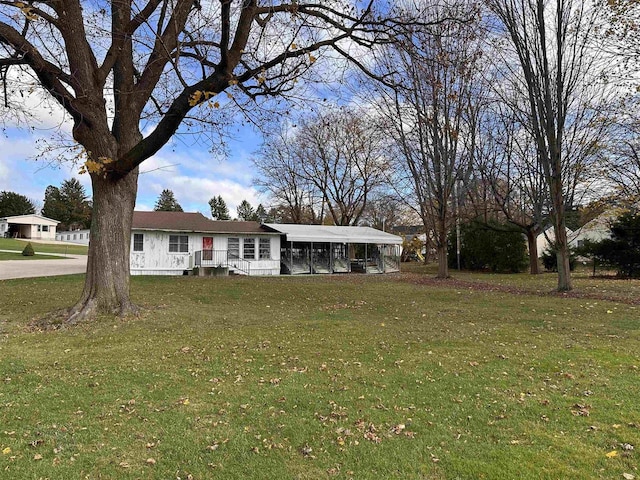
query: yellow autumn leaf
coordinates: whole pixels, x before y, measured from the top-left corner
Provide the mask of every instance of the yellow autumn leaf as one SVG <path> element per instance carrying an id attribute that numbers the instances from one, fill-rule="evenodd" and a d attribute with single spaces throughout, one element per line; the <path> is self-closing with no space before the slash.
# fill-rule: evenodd
<path id="1" fill-rule="evenodd" d="M 202 98 L 203 92 L 199 90 L 198 90 L 194 92 L 189 96 L 189 106 L 194 106 L 198 104 Z"/>
<path id="2" fill-rule="evenodd" d="M 618 452 L 615 450 L 612 451 L 607 453 L 606 456 L 608 458 L 614 458 L 618 456 Z"/>
<path id="3" fill-rule="evenodd" d="M 7 447 L 2 450 L 3 455 L 7 455 L 11 453 L 11 451 L 12 451 L 10 447 Z"/>
<path id="4" fill-rule="evenodd" d="M 294 43 L 291 44 L 291 49 L 294 50 L 298 49 L 297 48 L 297 45 Z"/>
<path id="5" fill-rule="evenodd" d="M 309 55 L 309 60 L 311 64 L 315 63 L 317 59 L 315 56 L 311 55 Z"/>

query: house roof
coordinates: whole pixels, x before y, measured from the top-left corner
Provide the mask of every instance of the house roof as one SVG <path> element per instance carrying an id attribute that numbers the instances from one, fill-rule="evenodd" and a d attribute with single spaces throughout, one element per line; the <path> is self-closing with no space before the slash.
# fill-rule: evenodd
<path id="1" fill-rule="evenodd" d="M 265 225 L 274 230 L 286 235 L 286 241 L 305 242 L 355 243 L 380 244 L 402 244 L 403 240 L 402 237 L 384 232 L 370 227 L 356 226 L 337 226 L 315 225 L 281 224 L 276 224 L 270 223 Z"/>
<path id="2" fill-rule="evenodd" d="M 152 230 L 186 232 L 213 233 L 224 233 L 245 234 L 252 233 L 267 234 L 271 233 L 261 227 L 258 222 L 233 221 L 214 221 L 207 218 L 200 213 L 184 212 L 179 212 L 135 211 L 133 217 L 132 229 L 139 230 Z"/>
<path id="3" fill-rule="evenodd" d="M 37 219 L 38 224 L 41 224 L 43 220 L 46 224 L 56 225 L 61 222 L 56 220 L 36 214 L 25 214 L 27 215 L 11 216 L 7 217 L 3 217 L 0 219 L 8 223 L 23 224 L 32 224 L 37 223 L 32 220 Z"/>

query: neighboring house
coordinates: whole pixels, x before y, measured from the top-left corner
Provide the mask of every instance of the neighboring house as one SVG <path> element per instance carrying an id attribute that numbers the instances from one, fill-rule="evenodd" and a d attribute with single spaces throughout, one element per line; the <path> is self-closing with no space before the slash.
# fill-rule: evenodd
<path id="1" fill-rule="evenodd" d="M 575 241 L 575 246 L 582 247 L 585 241 L 598 242 L 604 239 L 611 238 L 610 224 L 618 217 L 621 212 L 617 211 L 607 211 L 584 225 L 576 232 Z"/>
<path id="2" fill-rule="evenodd" d="M 61 222 L 40 215 L 32 214 L 24 215 L 0 218 L 0 237 L 31 239 L 55 240 L 56 236 L 56 231 L 57 225 Z"/>
<path id="3" fill-rule="evenodd" d="M 312 225 L 262 224 L 255 222 L 233 221 L 213 221 L 199 213 L 177 212 L 134 212 L 130 254 L 130 270 L 132 275 L 179 275 L 191 272 L 195 266 L 200 274 L 220 274 L 267 275 L 317 273 L 333 273 L 357 271 L 376 273 L 398 271 L 402 238 L 367 227 L 345 227 Z"/>
<path id="4" fill-rule="evenodd" d="M 89 239 L 90 229 L 85 229 L 83 230 L 65 231 L 56 233 L 56 240 L 61 241 L 80 244 L 85 245 L 89 245 Z"/>
<path id="5" fill-rule="evenodd" d="M 541 257 L 543 254 L 555 240 L 555 233 L 553 227 L 548 227 L 544 232 L 539 235 L 536 240 L 538 257 Z M 576 233 L 566 227 L 567 239 L 568 237 L 569 246 L 571 247 L 575 246 L 575 241 Z"/>

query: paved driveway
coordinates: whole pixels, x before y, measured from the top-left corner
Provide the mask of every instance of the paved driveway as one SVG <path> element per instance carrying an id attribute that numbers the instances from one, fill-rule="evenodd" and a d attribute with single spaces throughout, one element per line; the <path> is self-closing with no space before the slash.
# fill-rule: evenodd
<path id="1" fill-rule="evenodd" d="M 50 276 L 73 274 L 86 272 L 87 255 L 74 255 L 74 256 L 61 259 L 39 260 L 14 260 L 0 261 L 0 280 L 19 278 L 24 278 Z"/>

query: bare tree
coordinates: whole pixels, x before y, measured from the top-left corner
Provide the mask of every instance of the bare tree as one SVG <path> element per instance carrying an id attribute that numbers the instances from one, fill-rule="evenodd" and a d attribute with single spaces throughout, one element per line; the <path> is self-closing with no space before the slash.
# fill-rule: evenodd
<path id="1" fill-rule="evenodd" d="M 311 182 L 299 175 L 299 160 L 294 151 L 294 142 L 288 136 L 288 125 L 284 124 L 277 129 L 267 135 L 258 155 L 252 159 L 257 171 L 257 175 L 253 182 L 260 190 L 270 196 L 274 204 L 278 205 L 286 212 L 285 218 L 293 223 L 316 223 L 316 208 L 319 204 L 315 191 Z"/>
<path id="2" fill-rule="evenodd" d="M 363 112 L 357 110 L 341 109 L 337 111 L 329 111 L 301 122 L 296 139 L 296 152 L 299 162 L 298 169 L 300 177 L 314 185 L 315 189 L 322 195 L 323 201 L 335 225 L 357 225 L 373 195 L 383 182 L 389 162 L 384 154 L 382 140 L 376 133 L 376 127 Z"/>
<path id="3" fill-rule="evenodd" d="M 472 171 L 478 111 L 477 94 L 480 78 L 478 74 L 482 56 L 479 39 L 482 31 L 478 22 L 440 21 L 444 19 L 473 17 L 478 13 L 475 2 L 459 1 L 455 2 L 436 2 L 438 9 L 434 13 L 435 25 L 429 28 L 411 29 L 399 38 L 398 42 L 385 51 L 386 59 L 382 68 L 387 76 L 393 79 L 394 87 L 379 90 L 378 104 L 385 117 L 389 136 L 394 143 L 400 178 L 395 182 L 396 188 L 405 190 L 403 197 L 419 214 L 429 238 L 432 231 L 438 255 L 438 278 L 448 278 L 447 235 L 456 218 L 456 199 L 462 195 L 462 190 Z"/>
<path id="4" fill-rule="evenodd" d="M 598 10 L 589 3 L 576 0 L 486 0 L 488 5 L 505 30 L 511 49 L 505 45 L 505 62 L 517 81 L 514 86 L 526 106 L 523 111 L 527 116 L 525 126 L 536 147 L 537 160 L 541 167 L 550 198 L 550 214 L 554 228 L 558 270 L 558 291 L 572 290 L 569 262 L 569 245 L 566 231 L 565 210 L 572 204 L 570 184 L 572 175 L 582 175 L 580 168 L 571 168 L 580 159 L 579 152 L 568 152 L 567 147 L 571 125 L 585 125 L 596 117 L 590 113 L 589 101 L 593 99 L 589 92 L 597 80 L 596 56 L 590 43 L 597 27 Z M 594 146 L 587 143 L 583 147 L 588 149 Z M 578 135 L 577 128 L 571 131 Z"/>
<path id="5" fill-rule="evenodd" d="M 383 150 L 383 140 L 376 132 L 376 125 L 363 111 L 343 109 L 330 109 L 303 119 L 285 135 L 280 135 L 276 140 L 265 144 L 260 155 L 254 162 L 263 176 L 257 183 L 279 200 L 284 201 L 296 215 L 302 216 L 309 206 L 317 208 L 316 201 L 320 202 L 319 218 L 323 220 L 325 208 L 335 225 L 354 225 L 358 223 L 372 197 L 384 181 L 388 162 Z"/>
<path id="6" fill-rule="evenodd" d="M 617 196 L 626 202 L 631 204 L 640 201 L 640 117 L 638 110 L 640 98 L 637 94 L 624 101 L 618 110 L 617 120 L 614 124 L 605 154 L 607 159 L 603 173 L 613 184 L 617 192 Z"/>
<path id="7" fill-rule="evenodd" d="M 129 297 L 129 250 L 132 215 L 137 191 L 138 167 L 166 144 L 183 123 L 209 118 L 212 125 L 227 118 L 222 110 L 231 105 L 243 105 L 242 98 L 275 97 L 297 92 L 297 84 L 326 50 L 363 67 L 363 63 L 351 54 L 392 39 L 399 24 L 382 11 L 376 11 L 377 2 L 323 1 L 229 0 L 202 2 L 195 0 L 148 0 L 140 3 L 129 0 L 113 0 L 94 8 L 76 0 L 5 2 L 0 7 L 1 80 L 5 88 L 6 111 L 13 112 L 18 108 L 11 93 L 30 75 L 37 87 L 66 111 L 73 121 L 73 137 L 85 150 L 87 170 L 92 180 L 94 207 L 85 288 L 79 301 L 69 312 L 68 321 L 73 322 L 94 316 L 98 311 L 125 314 L 136 310 Z M 144 124 L 150 127 L 149 135 L 142 134 Z M 6 69 L 15 67 L 16 74 L 8 74 Z"/>

